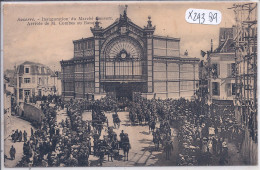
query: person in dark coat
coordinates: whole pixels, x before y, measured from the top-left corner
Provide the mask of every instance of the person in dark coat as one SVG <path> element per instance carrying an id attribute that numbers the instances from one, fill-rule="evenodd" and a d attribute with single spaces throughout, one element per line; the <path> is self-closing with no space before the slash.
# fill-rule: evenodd
<path id="1" fill-rule="evenodd" d="M 24 129 L 23 137 L 24 135 L 24 142 L 27 142 L 27 133 Z"/>
<path id="2" fill-rule="evenodd" d="M 21 130 L 18 134 L 18 139 L 20 143 L 22 140 L 22 135 L 23 137 L 22 132 Z"/>
<path id="3" fill-rule="evenodd" d="M 213 153 L 214 155 L 216 153 L 217 149 L 217 140 L 213 137 L 212 141 Z"/>
<path id="4" fill-rule="evenodd" d="M 10 154 L 11 160 L 14 160 L 15 158 L 16 150 L 13 146 L 12 144 L 12 147 L 10 149 Z"/>
<path id="5" fill-rule="evenodd" d="M 33 129 L 31 127 L 31 136 L 33 136 Z"/>

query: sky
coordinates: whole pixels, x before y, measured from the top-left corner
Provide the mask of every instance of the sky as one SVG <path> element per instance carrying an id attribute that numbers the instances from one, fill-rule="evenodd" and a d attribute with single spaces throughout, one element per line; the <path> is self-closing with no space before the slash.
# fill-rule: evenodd
<path id="1" fill-rule="evenodd" d="M 230 27 L 235 24 L 234 15 L 234 11 L 227 8 L 232 7 L 233 2 L 142 2 L 128 2 L 124 3 L 120 2 L 88 2 L 52 3 L 49 2 L 45 3 L 26 3 L 4 4 L 3 9 L 4 16 L 3 23 L 3 39 L 4 61 L 4 70 L 14 68 L 14 66 L 20 64 L 25 61 L 39 62 L 48 66 L 53 70 L 60 70 L 60 61 L 73 58 L 73 42 L 71 41 L 92 36 L 90 29 L 93 25 L 91 24 L 83 25 L 36 25 L 28 26 L 26 21 L 18 21 L 19 18 L 32 18 L 41 20 L 42 17 L 46 18 L 69 17 L 111 17 L 113 20 L 101 20 L 101 26 L 104 28 L 110 25 L 118 18 L 122 9 L 120 6 L 128 5 L 127 14 L 131 21 L 141 27 L 147 26 L 147 17 L 151 15 L 152 24 L 157 26 L 154 35 L 168 36 L 182 39 L 180 46 L 182 55 L 187 49 L 190 57 L 195 57 L 200 58 L 200 50 L 210 50 L 210 42 L 212 38 L 214 50 L 218 45 L 218 36 L 220 27 Z M 218 25 L 213 25 L 191 24 L 185 21 L 185 13 L 188 8 L 219 10 L 222 14 L 222 22 Z"/>

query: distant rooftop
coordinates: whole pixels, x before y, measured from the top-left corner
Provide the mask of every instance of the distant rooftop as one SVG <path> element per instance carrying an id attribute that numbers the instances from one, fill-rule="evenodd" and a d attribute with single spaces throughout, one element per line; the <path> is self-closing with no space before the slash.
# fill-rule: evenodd
<path id="1" fill-rule="evenodd" d="M 30 73 L 28 74 L 35 75 L 53 75 L 51 76 L 55 75 L 53 71 L 47 66 L 40 63 L 33 62 L 29 61 L 25 61 L 25 62 L 17 66 L 16 71 L 16 73 L 23 74 L 24 74 L 24 68 L 28 66 L 30 69 Z"/>

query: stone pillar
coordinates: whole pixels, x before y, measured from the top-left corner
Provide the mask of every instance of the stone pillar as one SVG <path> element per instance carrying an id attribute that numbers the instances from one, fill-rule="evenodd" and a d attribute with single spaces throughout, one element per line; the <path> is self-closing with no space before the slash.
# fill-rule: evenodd
<path id="1" fill-rule="evenodd" d="M 147 77 L 148 77 L 147 81 L 148 89 L 148 93 L 152 93 L 153 91 L 153 58 L 152 39 L 150 36 L 147 40 L 147 70 L 148 68 L 147 73 Z"/>
<path id="2" fill-rule="evenodd" d="M 94 60 L 95 58 L 94 65 L 94 75 L 95 81 L 94 88 L 95 86 L 94 93 L 96 94 L 100 94 L 100 39 L 102 38 L 102 34 L 103 30 L 101 26 L 99 24 L 101 23 L 98 21 L 98 17 L 96 17 L 95 27 L 94 25 L 93 29 L 91 26 L 91 30 L 94 36 Z"/>
<path id="3" fill-rule="evenodd" d="M 147 79 L 148 93 L 152 93 L 153 91 L 153 34 L 155 30 L 155 26 L 152 25 L 151 17 L 149 15 L 148 19 L 147 24 L 144 29 L 146 37 L 147 43 Z"/>
<path id="4" fill-rule="evenodd" d="M 100 92 L 100 75 L 99 71 L 100 61 L 100 52 L 99 48 L 100 50 L 99 46 L 100 48 L 99 43 L 99 39 L 95 39 L 94 41 L 95 49 L 94 53 L 95 57 L 94 69 L 95 85 L 95 93 L 99 94 Z"/>

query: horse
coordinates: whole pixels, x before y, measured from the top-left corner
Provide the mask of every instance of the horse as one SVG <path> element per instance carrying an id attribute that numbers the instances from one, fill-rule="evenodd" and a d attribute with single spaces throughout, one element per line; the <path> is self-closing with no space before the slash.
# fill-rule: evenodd
<path id="1" fill-rule="evenodd" d="M 113 161 L 113 156 L 114 158 L 117 157 L 119 154 L 119 146 L 118 141 L 116 141 L 112 140 L 111 142 L 110 140 L 110 143 L 108 151 L 108 160 L 109 162 L 109 158 L 110 156 L 112 163 Z"/>
<path id="2" fill-rule="evenodd" d="M 113 156 L 113 150 L 111 145 L 110 143 L 107 147 L 107 152 L 106 153 L 108 156 L 108 162 L 110 157 L 112 162 L 113 162 L 113 158 L 114 154 Z"/>
<path id="3" fill-rule="evenodd" d="M 128 162 L 128 154 L 131 147 L 129 142 L 125 142 L 121 144 L 123 145 L 122 146 L 124 154 L 124 162 L 126 157 Z"/>
<path id="4" fill-rule="evenodd" d="M 118 116 L 118 114 L 113 114 L 113 121 L 115 129 L 117 125 L 118 129 L 120 127 L 120 123 L 121 121 Z"/>

